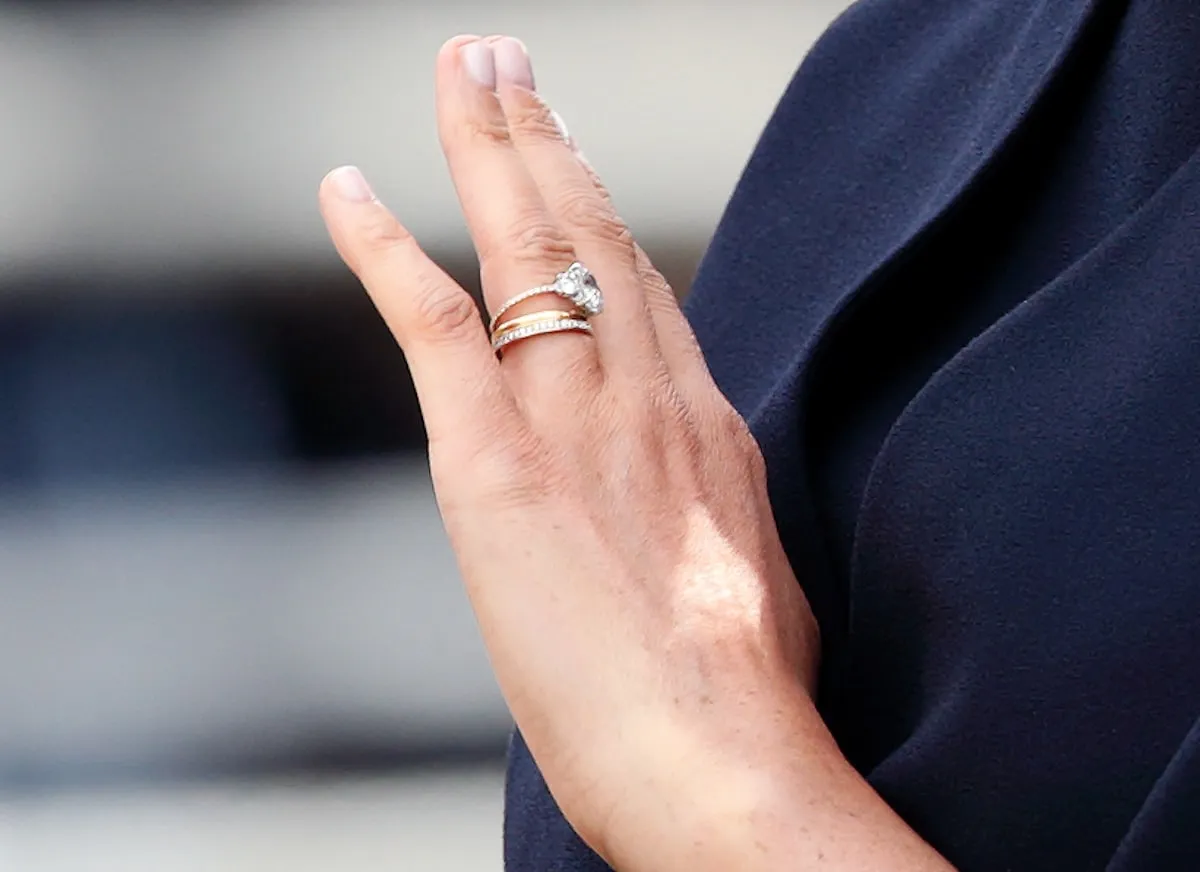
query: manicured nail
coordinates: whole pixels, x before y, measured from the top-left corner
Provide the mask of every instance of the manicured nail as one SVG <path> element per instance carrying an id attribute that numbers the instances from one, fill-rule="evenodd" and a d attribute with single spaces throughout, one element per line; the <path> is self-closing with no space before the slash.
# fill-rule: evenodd
<path id="1" fill-rule="evenodd" d="M 329 177 L 338 195 L 347 201 L 356 202 L 371 202 L 374 198 L 374 194 L 365 178 L 359 169 L 353 166 L 344 166 L 333 171 Z"/>
<path id="2" fill-rule="evenodd" d="M 478 40 L 468 43 L 460 48 L 460 55 L 464 67 L 469 76 L 477 83 L 489 89 L 494 89 L 496 85 L 496 59 L 491 46 L 482 40 Z"/>
<path id="3" fill-rule="evenodd" d="M 510 37 L 505 37 L 495 42 L 493 46 L 497 74 L 500 81 L 529 90 L 535 90 L 534 78 L 529 55 L 524 45 L 520 40 Z"/>

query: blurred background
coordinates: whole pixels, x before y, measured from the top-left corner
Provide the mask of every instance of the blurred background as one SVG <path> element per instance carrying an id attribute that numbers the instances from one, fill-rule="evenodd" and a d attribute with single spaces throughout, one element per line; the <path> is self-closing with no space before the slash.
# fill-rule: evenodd
<path id="1" fill-rule="evenodd" d="M 458 32 L 511 32 L 529 44 L 541 87 L 603 176 L 643 245 L 683 292 L 767 115 L 811 42 L 846 3 L 841 0 L 730 4 L 389 2 L 12 0 L 0 3 L 0 869 L 27 872 L 247 870 L 499 870 L 502 758 L 510 723 L 495 687 L 436 514 L 425 466 L 422 428 L 402 357 L 328 244 L 315 207 L 315 185 L 331 166 L 354 162 L 450 273 L 475 288 L 475 265 L 434 136 L 431 61 L 441 41 Z"/>

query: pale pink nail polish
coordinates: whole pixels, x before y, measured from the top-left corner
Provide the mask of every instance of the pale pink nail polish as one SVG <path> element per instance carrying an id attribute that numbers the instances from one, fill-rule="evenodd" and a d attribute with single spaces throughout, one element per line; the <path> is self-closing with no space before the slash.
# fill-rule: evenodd
<path id="1" fill-rule="evenodd" d="M 491 46 L 480 39 L 466 44 L 459 49 L 464 68 L 471 79 L 490 90 L 495 88 L 497 77 L 496 60 Z"/>
<path id="2" fill-rule="evenodd" d="M 362 173 L 356 166 L 345 166 L 332 171 L 329 177 L 337 194 L 342 198 L 351 202 L 371 202 L 374 198 L 374 194 Z"/>
<path id="3" fill-rule="evenodd" d="M 500 82 L 535 91 L 535 83 L 529 54 L 521 41 L 511 37 L 506 37 L 495 42 L 493 46 L 497 76 Z"/>

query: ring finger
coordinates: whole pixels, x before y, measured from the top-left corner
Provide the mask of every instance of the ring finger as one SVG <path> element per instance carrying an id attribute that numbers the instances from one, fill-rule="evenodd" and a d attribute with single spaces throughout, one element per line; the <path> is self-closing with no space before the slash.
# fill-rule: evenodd
<path id="1" fill-rule="evenodd" d="M 437 95 L 439 133 L 453 179 L 480 263 L 485 305 L 494 314 L 503 303 L 524 290 L 549 283 L 577 258 L 570 240 L 554 220 L 521 157 L 512 144 L 504 114 L 497 98 L 495 57 L 489 44 L 475 37 L 460 37 L 447 43 L 438 56 Z M 539 336 L 507 346 L 505 371 L 529 390 L 544 385 L 559 394 L 601 379 L 600 361 L 593 338 L 573 331 Z M 549 293 L 526 301 L 505 313 L 505 319 L 535 312 L 572 309 L 569 301 Z"/>

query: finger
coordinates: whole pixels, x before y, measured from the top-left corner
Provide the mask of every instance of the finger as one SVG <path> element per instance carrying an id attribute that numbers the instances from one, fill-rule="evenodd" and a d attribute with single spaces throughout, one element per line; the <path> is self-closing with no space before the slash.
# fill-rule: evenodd
<path id="1" fill-rule="evenodd" d="M 546 178 L 547 198 L 566 212 L 571 199 L 591 196 L 595 199 L 586 207 L 576 207 L 583 215 L 598 214 L 599 236 L 618 237 L 623 235 L 633 240 L 632 233 L 617 212 L 610 193 L 559 115 L 551 110 L 558 136 L 540 143 L 531 142 L 527 147 L 540 149 L 539 154 L 545 155 L 547 171 L 534 171 L 535 179 Z M 674 378 L 681 382 L 700 379 L 707 384 L 711 379 L 697 339 L 681 307 L 678 296 L 641 246 L 633 241 L 635 263 L 661 352 Z M 554 178 L 569 178 L 570 182 L 550 191 Z M 551 162 L 564 166 L 561 175 L 550 173 Z M 579 172 L 586 176 L 587 185 L 579 185 L 577 179 Z M 531 159 L 530 165 L 537 168 L 542 164 Z M 564 156 L 562 145 L 566 147 L 569 157 Z"/>
<path id="2" fill-rule="evenodd" d="M 513 143 L 496 94 L 497 69 L 495 56 L 488 42 L 466 36 L 448 42 L 438 55 L 437 98 L 439 133 L 470 233 L 479 256 L 486 306 L 493 313 L 508 299 L 529 288 L 547 284 L 577 258 L 573 245 L 552 217 Z M 537 336 L 506 348 L 504 369 L 518 379 L 523 397 L 531 386 L 548 388 L 556 394 L 579 388 L 602 377 L 594 339 L 578 332 Z M 533 311 L 571 309 L 571 303 L 554 295 L 540 295 L 511 310 L 505 318 Z"/>
<path id="3" fill-rule="evenodd" d="M 623 226 L 605 224 L 602 216 L 582 214 L 589 204 L 581 201 L 557 202 L 551 196 L 561 192 L 546 184 L 547 166 L 535 166 L 536 155 L 526 148 L 531 141 L 542 141 L 558 137 L 552 117 L 536 92 L 530 59 L 522 43 L 510 37 L 491 38 L 497 62 L 498 95 L 512 141 L 551 214 L 571 239 L 582 261 L 595 275 L 605 295 L 605 311 L 595 322 L 596 338 L 606 369 L 630 372 L 641 378 L 663 366 L 638 278 L 631 240 Z"/>
<path id="4" fill-rule="evenodd" d="M 534 91 L 501 87 L 499 92 L 514 143 L 555 218 L 561 224 L 586 262 L 622 265 L 605 284 L 607 304 L 614 317 L 606 325 L 597 324 L 597 337 L 604 359 L 610 368 L 635 361 L 633 338 L 640 332 L 649 332 L 639 344 L 651 346 L 677 380 L 689 380 L 708 374 L 691 328 L 680 309 L 673 290 L 636 243 L 628 227 L 615 210 L 612 199 L 590 165 L 583 158 L 560 119 Z M 610 343 L 614 348 L 611 355 L 606 348 Z"/>
<path id="5" fill-rule="evenodd" d="M 710 372 L 695 334 L 681 307 L 679 299 L 671 285 L 655 266 L 647 253 L 635 241 L 634 246 L 635 262 L 662 356 L 677 385 L 708 390 L 713 384 Z M 567 129 L 561 118 L 554 113 L 560 136 L 588 179 L 593 193 L 608 209 L 613 222 L 622 223 L 608 190 Z"/>
<path id="6" fill-rule="evenodd" d="M 426 256 L 412 236 L 373 195 L 359 171 L 351 166 L 332 171 L 321 184 L 319 195 L 321 209 L 337 251 L 363 285 L 407 357 L 431 443 L 470 434 L 492 438 L 498 430 L 516 424 L 517 406 L 501 373 L 474 300 Z"/>
<path id="7" fill-rule="evenodd" d="M 711 386 L 711 376 L 696 336 L 682 310 L 678 296 L 661 272 L 656 269 L 647 253 L 635 242 L 635 259 L 662 353 L 676 381 L 682 384 L 699 381 L 706 389 Z M 557 113 L 554 117 L 558 123 L 560 135 L 589 180 L 592 190 L 608 208 L 613 222 L 623 223 L 616 212 L 611 195 Z"/>

